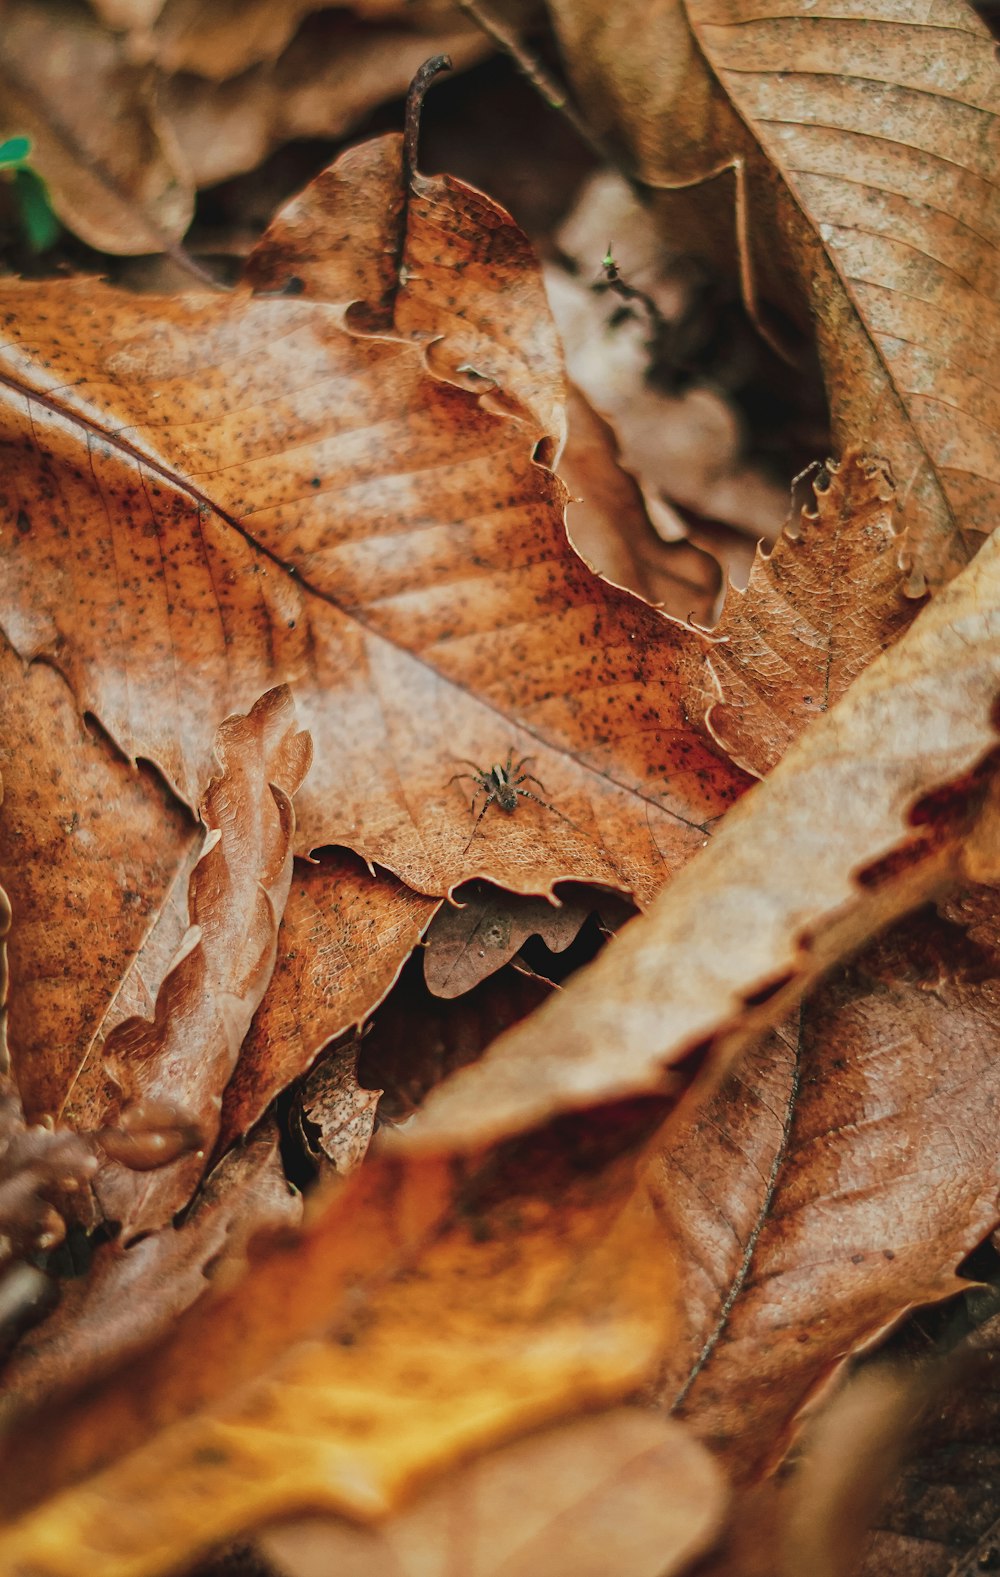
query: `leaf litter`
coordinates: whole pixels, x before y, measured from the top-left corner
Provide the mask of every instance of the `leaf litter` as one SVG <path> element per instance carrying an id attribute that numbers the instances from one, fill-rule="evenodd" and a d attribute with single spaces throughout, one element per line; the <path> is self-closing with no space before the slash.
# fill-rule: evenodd
<path id="1" fill-rule="evenodd" d="M 0 1561 L 17 1570 L 165 1572 L 270 1517 L 321 1506 L 383 1530 L 328 1523 L 318 1558 L 405 1564 L 417 1558 L 515 1576 L 539 1560 L 681 1571 L 719 1535 L 725 1481 L 737 1495 L 718 1570 L 764 1570 L 772 1542 L 799 1536 L 766 1479 L 857 1353 L 920 1304 L 961 1293 L 960 1265 L 997 1224 L 992 1080 L 998 854 L 996 592 L 992 545 L 921 613 L 911 593 L 955 574 L 979 541 L 990 447 L 957 422 L 954 445 L 912 379 L 952 353 L 944 333 L 903 366 L 867 291 L 842 312 L 842 280 L 881 269 L 887 302 L 917 322 L 892 225 L 914 223 L 912 154 L 898 155 L 906 192 L 862 202 L 886 223 L 857 268 L 823 226 L 834 187 L 790 169 L 765 113 L 758 146 L 690 200 L 733 191 L 784 243 L 761 271 L 744 245 L 744 293 L 775 344 L 787 329 L 766 299 L 795 311 L 795 274 L 809 281 L 839 453 L 814 470 L 815 505 L 794 518 L 708 633 L 717 585 L 697 556 L 715 530 L 649 552 L 649 523 L 607 429 L 570 403 L 568 486 L 597 498 L 588 557 L 645 603 L 595 577 L 565 542 L 566 489 L 553 474 L 567 429 L 562 364 L 529 246 L 504 212 L 472 188 L 416 170 L 414 129 L 352 149 L 277 215 L 233 296 L 136 301 L 92 282 L 7 285 L 12 526 L 4 536 L 11 751 L 0 827 L 13 912 L 9 1017 L 14 1124 L 29 1092 L 33 1155 L 85 1157 L 83 1185 L 65 1190 L 6 1152 L 63 1247 L 8 1272 L 7 1500 Z M 243 909 L 216 893 L 236 977 L 185 1105 L 167 1060 L 180 1020 L 143 1060 L 120 1052 L 161 1017 L 200 843 L 192 814 L 209 790 L 218 726 L 288 684 L 317 751 L 261 887 L 259 840 L 230 853 Z M 924 61 L 921 21 L 865 7 L 853 27 L 784 14 L 750 23 L 762 82 L 787 41 L 807 74 L 827 49 L 844 115 L 885 114 L 879 88 L 859 92 L 848 68 L 877 57 L 891 81 L 889 131 L 901 146 Z M 569 62 L 592 109 L 595 74 L 668 223 L 662 111 L 648 117 L 649 61 L 554 4 Z M 749 119 L 789 85 L 737 81 L 732 8 L 689 0 L 657 9 L 650 25 L 702 44 L 715 75 L 701 101 L 688 83 L 694 154 L 734 148 L 725 92 Z M 477 828 L 449 780 L 462 758 L 499 763 L 533 754 L 547 804 L 494 805 Z M 615 1429 L 670 1444 L 691 1485 L 681 1516 L 649 1480 L 614 1478 Z M 943 63 L 991 103 L 974 22 Z M 647 909 L 591 964 L 598 914 L 625 907 L 618 893 Z M 647 1411 L 548 1425 L 643 1389 Z M 88 1185 L 97 1166 L 97 1199 L 119 1187 L 141 1204 L 102 1221 Z M 977 360 L 947 385 L 954 409 L 972 409 Z M 558 1535 L 562 1482 L 577 1504 L 578 1544 Z M 983 489 L 958 482 L 964 444 L 986 463 Z M 809 1547 L 832 1562 L 838 1542 L 824 1510 Z M 102 905 L 103 955 L 91 969 L 88 905 Z M 90 1269 L 58 1287 L 57 1265 L 83 1248 Z M 860 1549 L 867 1510 L 847 1507 L 846 1548 Z M 280 57 L 300 15 L 289 9 L 266 48 Z M 59 934 L 38 923 L 53 893 L 62 907 Z M 532 1511 L 508 1461 L 538 1481 Z M 966 243 L 938 228 L 945 268 Z M 286 1173 L 312 1192 L 303 1224 Z M 809 200 L 789 222 L 781 182 Z M 460 1517 L 477 1495 L 478 1546 Z M 956 111 L 954 149 L 976 164 Z M 989 278 L 987 244 L 966 266 Z M 285 1546 L 293 1571 L 318 1557 Z"/>

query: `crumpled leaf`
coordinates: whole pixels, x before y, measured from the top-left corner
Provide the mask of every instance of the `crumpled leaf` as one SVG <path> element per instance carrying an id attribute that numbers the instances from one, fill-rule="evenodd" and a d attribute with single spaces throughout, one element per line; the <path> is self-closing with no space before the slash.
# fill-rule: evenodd
<path id="1" fill-rule="evenodd" d="M 189 1215 L 180 1225 L 171 1224 L 125 1248 L 118 1239 L 97 1247 L 88 1273 L 62 1285 L 58 1307 L 40 1326 L 23 1339 L 4 1368 L 2 1412 L 6 1417 L 94 1380 L 171 1327 L 179 1314 L 207 1292 L 223 1267 L 229 1276 L 245 1262 L 249 1240 L 259 1229 L 296 1225 L 301 1215 L 301 1199 L 290 1190 L 281 1168 L 277 1128 L 265 1124 L 244 1147 L 231 1151 L 205 1182 Z"/>
<path id="2" fill-rule="evenodd" d="M 610 1557 L 617 1577 L 665 1577 L 682 1570 L 711 1542 L 720 1519 L 723 1497 L 721 1480 L 709 1454 L 696 1452 L 686 1432 L 635 1408 L 621 1408 L 551 1428 L 505 1446 L 457 1471 L 377 1529 L 363 1530 L 331 1519 L 304 1521 L 264 1533 L 259 1546 L 290 1577 L 403 1577 L 418 1569 L 426 1577 L 444 1577 L 459 1570 L 468 1577 L 606 1577 Z"/>
<path id="3" fill-rule="evenodd" d="M 424 948 L 424 978 L 430 991 L 441 998 L 456 998 L 508 963 L 531 936 L 539 936 L 551 952 L 561 952 L 571 945 L 588 916 L 600 907 L 600 896 L 576 891 L 567 892 L 556 904 L 544 898 L 519 898 L 483 884 L 476 884 L 463 892 L 458 903 L 443 906 L 429 926 Z"/>
<path id="4" fill-rule="evenodd" d="M 625 1107 L 618 1114 L 468 1161 L 380 1157 L 318 1203 L 304 1231 L 264 1246 L 245 1280 L 187 1313 L 168 1340 L 77 1401 L 34 1414 L 4 1440 L 3 1499 L 0 1566 L 31 1565 L 38 1577 L 77 1573 L 83 1561 L 110 1577 L 164 1570 L 260 1521 L 318 1506 L 367 1520 L 385 1513 L 419 1479 L 471 1452 L 574 1411 L 614 1401 L 637 1385 L 669 1335 L 674 1291 L 670 1272 L 652 1252 L 657 1228 L 634 1194 L 636 1149 L 649 1134 L 650 1111 Z"/>
<path id="5" fill-rule="evenodd" d="M 832 710 L 818 718 L 759 786 L 731 811 L 711 841 L 643 915 L 525 1025 L 507 1033 L 483 1058 L 432 1095 L 416 1126 L 428 1142 L 477 1143 L 565 1110 L 690 1080 L 690 1073 L 669 1074 L 686 1058 L 716 1081 L 740 1049 L 784 1016 L 826 969 L 897 916 L 964 878 L 989 881 L 1000 872 L 1000 798 L 995 780 L 1000 659 L 1000 542 L 993 538 L 957 580 L 924 609 L 900 641 L 873 662 Z"/>
<path id="6" fill-rule="evenodd" d="M 239 1050 L 274 969 L 278 927 L 291 882 L 294 817 L 291 800 L 309 767 L 311 748 L 308 733 L 295 731 L 294 702 L 284 687 L 264 694 L 247 715 L 230 717 L 219 729 L 217 739 L 219 773 L 209 786 L 201 811 L 208 837 L 189 884 L 190 928 L 158 992 L 154 1019 L 131 1018 L 119 1024 L 103 1045 L 103 1064 L 119 1086 L 118 1111 L 149 1101 L 173 1102 L 193 1114 L 202 1131 L 202 1149 L 143 1179 L 113 1164 L 97 1179 L 96 1192 L 109 1218 L 121 1221 L 124 1236 L 162 1226 L 192 1194 L 218 1130 L 221 1093 L 235 1066 Z"/>
<path id="7" fill-rule="evenodd" d="M 718 692 L 706 691 L 707 720 L 714 737 L 745 769 L 763 777 L 812 718 L 829 709 L 866 667 L 913 620 L 914 604 L 903 597 L 896 568 L 895 493 L 882 462 L 849 454 L 840 467 L 830 462 L 815 481 L 816 509 L 804 508 L 793 528 L 786 531 L 768 554 L 759 549 L 746 593 L 731 590 L 714 633 L 718 640 L 708 661 Z"/>
<path id="8" fill-rule="evenodd" d="M 688 716 L 683 685 L 702 666 L 702 638 L 592 576 L 565 542 L 562 487 L 531 455 L 558 442 L 562 426 L 559 354 L 527 243 L 501 209 L 454 180 L 421 178 L 404 204 L 396 137 L 355 148 L 282 213 L 251 261 L 251 278 L 269 297 L 138 299 L 91 284 L 6 287 L 8 419 L 19 440 L 18 505 L 28 528 L 4 533 L 0 619 L 22 656 L 52 659 L 127 756 L 152 759 L 191 804 L 202 790 L 216 720 L 278 682 L 292 683 L 317 756 L 298 806 L 300 850 L 337 843 L 391 869 L 416 890 L 438 894 L 478 874 L 522 892 L 546 892 L 561 877 L 595 880 L 649 897 L 747 784 Z M 490 767 L 531 754 L 550 809 L 522 799 L 513 817 L 493 808 L 474 835 L 458 757 Z M 275 297 L 291 276 L 324 301 Z M 68 346 L 52 326 L 73 308 L 79 329 Z M 38 507 L 58 476 L 61 508 Z M 135 565 L 135 574 L 113 579 L 114 563 Z"/>
<path id="9" fill-rule="evenodd" d="M 316 864 L 297 863 L 278 938 L 278 954 L 274 974 L 241 1049 L 238 1064 L 224 1092 L 218 1147 L 220 1151 L 257 1121 L 278 1094 L 311 1067 L 321 1050 L 344 1031 L 360 1026 L 391 989 L 438 906 L 438 901 L 412 892 L 383 871 L 373 876 L 356 858 L 342 851 L 327 851 Z"/>
<path id="10" fill-rule="evenodd" d="M 643 181 L 662 189 L 664 205 L 707 208 L 713 190 L 728 211 L 696 212 L 689 233 L 692 249 L 719 252 L 720 239 L 737 263 L 749 302 L 812 318 L 824 366 L 834 430 L 841 449 L 877 450 L 890 465 L 903 503 L 910 593 L 941 583 L 961 567 L 995 524 L 1000 478 L 1000 432 L 992 374 L 1000 344 L 1000 310 L 996 290 L 998 236 L 994 185 L 1000 86 L 993 36 L 963 0 L 862 0 L 817 11 L 811 0 L 662 0 L 653 5 L 605 5 L 549 0 L 570 71 L 596 130 L 625 144 Z M 690 201 L 692 185 L 712 181 Z"/>
<path id="11" fill-rule="evenodd" d="M 666 1145 L 651 1173 L 656 1209 L 685 1277 L 684 1327 L 656 1389 L 657 1400 L 678 1410 L 724 1459 L 736 1481 L 754 1480 L 783 1453 L 805 1403 L 826 1385 L 844 1361 L 914 1305 L 945 1299 L 963 1287 L 955 1269 L 1000 1219 L 1000 1166 L 995 1139 L 1000 1097 L 1000 1070 L 995 1053 L 1000 1013 L 1000 890 L 979 889 L 992 913 L 992 939 L 975 942 L 962 926 L 925 912 L 901 925 L 827 982 L 785 1027 L 747 1055 L 726 1085 Z"/>
<path id="12" fill-rule="evenodd" d="M 44 180 L 55 211 L 65 224 L 90 245 L 113 254 L 159 251 L 176 243 L 188 227 L 194 210 L 194 194 L 175 135 L 157 105 L 153 72 L 126 59 L 121 40 L 101 27 L 82 7 L 67 0 L 13 0 L 4 6 L 4 48 L 0 71 L 0 137 L 24 132 L 31 138 L 31 166 Z"/>
<path id="13" fill-rule="evenodd" d="M 354 1047 L 324 1057 L 311 1071 L 296 1094 L 293 1106 L 293 1120 L 305 1149 L 317 1163 L 329 1165 L 336 1173 L 347 1174 L 365 1158 L 374 1131 L 377 1104 L 382 1090 L 364 1088 L 357 1079 L 358 1049 Z"/>

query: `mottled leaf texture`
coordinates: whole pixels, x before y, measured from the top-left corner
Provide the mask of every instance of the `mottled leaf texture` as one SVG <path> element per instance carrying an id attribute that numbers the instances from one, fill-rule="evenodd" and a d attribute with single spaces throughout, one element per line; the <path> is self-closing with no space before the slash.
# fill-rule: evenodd
<path id="1" fill-rule="evenodd" d="M 429 989 L 437 996 L 449 999 L 463 994 L 510 961 L 530 936 L 539 936 L 553 953 L 562 951 L 572 943 L 586 919 L 600 901 L 596 895 L 574 892 L 555 903 L 539 898 L 519 898 L 481 883 L 462 893 L 457 903 L 444 906 L 429 928 L 424 951 L 424 976 Z"/>
<path id="2" fill-rule="evenodd" d="M 561 363 L 539 276 L 525 239 L 497 205 L 456 181 L 436 177 L 403 194 L 398 137 L 354 148 L 279 216 L 250 266 L 261 294 L 140 300 L 93 283 L 4 286 L 0 294 L 6 337 L 0 374 L 9 461 L 4 485 L 0 622 L 22 657 L 52 660 L 127 757 L 153 760 L 189 804 L 197 804 L 211 769 L 211 744 L 217 722 L 279 682 L 290 682 L 317 756 L 297 805 L 299 851 L 336 843 L 390 869 L 415 890 L 437 895 L 478 874 L 520 891 L 546 893 L 560 876 L 599 881 L 649 898 L 748 783 L 689 717 L 684 688 L 703 665 L 703 637 L 595 577 L 566 543 L 562 485 L 532 455 L 551 453 L 563 427 Z M 521 797 L 513 815 L 492 806 L 475 832 L 461 757 L 488 769 L 511 754 L 545 783 L 544 804 Z M 304 294 L 276 294 L 293 277 Z"/>
<path id="3" fill-rule="evenodd" d="M 768 553 L 759 548 L 745 593 L 731 588 L 714 634 L 718 639 L 709 661 L 722 701 L 706 692 L 709 728 L 725 749 L 748 770 L 764 777 L 809 721 L 832 706 L 851 682 L 911 622 L 915 604 L 903 596 L 895 563 L 894 490 L 882 462 L 850 455 L 840 467 L 830 464 L 815 481 L 816 509 L 806 508 Z"/>
<path id="4" fill-rule="evenodd" d="M 1000 892 L 982 890 L 993 916 L 993 943 L 973 941 L 961 926 L 926 912 L 898 927 L 820 990 L 785 1028 L 746 1057 L 725 1087 L 670 1142 L 654 1166 L 652 1188 L 658 1212 L 685 1268 L 685 1333 L 672 1349 L 658 1395 L 724 1456 L 733 1477 L 751 1480 L 783 1453 L 799 1410 L 846 1358 L 914 1305 L 943 1299 L 961 1288 L 956 1267 L 993 1229 L 1000 1214 L 1000 1166 L 995 1139 L 1000 1112 L 1000 1068 L 996 1055 L 1000 1001 Z"/>
<path id="5" fill-rule="evenodd" d="M 949 1382 L 908 1442 L 899 1480 L 878 1515 L 859 1570 L 859 1577 L 977 1577 L 996 1569 L 1000 1560 L 1000 1315 L 996 1314 L 963 1342 L 953 1361 Z"/>
<path id="6" fill-rule="evenodd" d="M 130 1018 L 118 1025 L 104 1044 L 104 1065 L 119 1087 L 118 1110 L 125 1112 L 141 1102 L 169 1102 L 190 1113 L 201 1129 L 202 1149 L 143 1178 L 113 1165 L 97 1180 L 96 1192 L 110 1218 L 121 1221 L 125 1235 L 162 1226 L 192 1195 L 218 1131 L 222 1091 L 235 1066 L 241 1045 L 271 977 L 276 955 L 278 927 L 291 882 L 294 817 L 291 799 L 308 769 L 312 747 L 307 733 L 296 731 L 294 703 L 286 687 L 265 694 L 247 715 L 231 717 L 219 728 L 216 746 L 220 773 L 210 783 L 202 808 L 207 842 L 189 885 L 189 929 L 159 991 L 153 1019 Z"/>
<path id="7" fill-rule="evenodd" d="M 357 1048 L 349 1048 L 342 1052 L 335 1052 L 313 1067 L 294 1100 L 293 1120 L 306 1150 L 321 1166 L 327 1164 L 340 1174 L 347 1174 L 365 1158 L 374 1130 L 376 1109 L 381 1091 L 362 1087 L 357 1079 Z"/>
<path id="8" fill-rule="evenodd" d="M 450 1474 L 447 1480 L 374 1531 L 330 1519 L 305 1521 L 272 1531 L 260 1540 L 262 1548 L 288 1577 L 404 1577 L 418 1570 L 424 1577 L 446 1577 L 459 1571 L 466 1577 L 606 1577 L 611 1550 L 616 1577 L 667 1577 L 684 1569 L 715 1538 L 724 1502 L 721 1478 L 708 1453 L 696 1451 L 687 1432 L 634 1408 L 622 1408 L 545 1430 L 501 1448 Z"/>
<path id="9" fill-rule="evenodd" d="M 996 194 L 1000 77 L 992 35 L 964 0 L 776 0 L 658 0 L 652 5 L 549 0 L 572 73 L 596 126 L 625 142 L 643 180 L 674 193 L 710 178 L 726 203 L 727 247 L 738 258 L 745 294 L 754 304 L 772 302 L 787 311 L 794 297 L 815 326 L 838 443 L 887 457 L 902 498 L 910 592 L 938 584 L 960 568 L 995 523 L 1000 492 L 1000 414 L 993 373 L 1000 351 L 1000 209 Z"/>
<path id="10" fill-rule="evenodd" d="M 260 1118 L 273 1099 L 311 1066 L 324 1046 L 349 1028 L 359 1027 L 389 992 L 439 903 L 412 892 L 384 871 L 374 876 L 354 857 L 344 851 L 325 851 L 315 864 L 297 862 L 278 938 L 278 956 L 272 980 L 242 1047 L 236 1069 L 224 1093 L 218 1148 L 222 1149 Z"/>
<path id="11" fill-rule="evenodd" d="M 150 1011 L 161 977 L 187 926 L 184 876 L 200 845 L 195 824 L 150 770 L 130 768 L 102 735 L 79 720 L 69 687 L 49 664 L 26 667 L 5 644 L 0 649 L 0 725 L 5 743 L 0 841 L 0 876 L 10 897 L 13 919 L 9 943 L 10 995 L 8 1037 L 12 1063 L 28 1121 L 60 1117 L 72 1095 L 79 1127 L 98 1127 L 101 1117 L 104 1081 L 95 1069 L 99 1098 L 88 1103 L 77 1086 L 95 1039 L 99 1045 L 124 986 L 132 1012 Z M 139 958 L 152 930 L 170 933 L 161 968 Z M 152 972 L 152 991 L 143 989 Z"/>
<path id="12" fill-rule="evenodd" d="M 957 580 L 926 606 L 903 637 L 872 663 L 837 705 L 816 720 L 761 784 L 733 808 L 712 840 L 641 917 L 525 1024 L 502 1037 L 476 1066 L 465 1070 L 433 1094 L 413 1129 L 436 1142 L 472 1143 L 572 1107 L 660 1088 L 671 1067 L 693 1052 L 713 1079 L 753 1036 L 781 1021 L 799 997 L 831 965 L 891 920 L 952 882 L 1000 875 L 1000 798 L 997 794 L 997 699 L 1000 694 L 1000 542 L 992 538 Z"/>
<path id="13" fill-rule="evenodd" d="M 656 1223 L 635 1195 L 636 1153 L 649 1134 L 650 1112 L 626 1107 L 594 1126 L 582 1122 L 467 1162 L 382 1158 L 360 1169 L 314 1209 L 308 1227 L 261 1250 L 243 1283 L 188 1312 L 170 1339 L 74 1402 L 33 1415 L 4 1439 L 0 1566 L 45 1577 L 75 1577 L 83 1566 L 113 1577 L 163 1571 L 257 1523 L 315 1506 L 367 1520 L 383 1515 L 420 1479 L 466 1455 L 567 1414 L 621 1399 L 647 1374 L 673 1325 L 673 1278 L 655 1253 Z"/>

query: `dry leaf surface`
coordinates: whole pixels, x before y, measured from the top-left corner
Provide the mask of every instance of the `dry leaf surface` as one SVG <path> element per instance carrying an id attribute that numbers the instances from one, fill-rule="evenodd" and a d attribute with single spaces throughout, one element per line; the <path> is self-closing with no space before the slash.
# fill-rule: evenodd
<path id="1" fill-rule="evenodd" d="M 466 1143 L 541 1120 L 563 1109 L 659 1088 L 666 1070 L 694 1051 L 714 1077 L 752 1036 L 775 1024 L 827 967 L 895 917 L 966 874 L 983 880 L 996 873 L 1000 840 L 989 782 L 996 756 L 1000 655 L 1000 547 L 993 538 L 956 582 L 926 607 L 895 646 L 875 660 L 833 709 L 816 720 L 765 780 L 730 813 L 712 841 L 638 920 L 561 994 L 430 1099 L 419 1125 L 428 1140 Z"/>
<path id="2" fill-rule="evenodd" d="M 939 584 L 959 569 L 994 525 L 1000 481 L 1000 420 L 992 378 L 1000 336 L 997 271 L 1000 236 L 995 189 L 1000 78 L 992 35 L 964 0 L 855 0 L 818 11 L 809 0 L 661 0 L 653 6 L 604 6 L 552 0 L 550 5 L 575 82 L 598 129 L 626 144 L 643 180 L 672 194 L 710 180 L 728 211 L 714 234 L 738 260 L 745 294 L 753 306 L 772 301 L 787 312 L 796 293 L 817 334 L 837 441 L 843 449 L 876 450 L 888 459 L 905 505 L 910 591 Z"/>
<path id="3" fill-rule="evenodd" d="M 203 792 L 217 720 L 279 682 L 291 682 L 317 757 L 298 804 L 301 850 L 337 842 L 389 867 L 414 889 L 436 894 L 478 873 L 521 891 L 546 892 L 559 877 L 595 879 L 648 897 L 747 784 L 688 717 L 683 688 L 702 663 L 702 638 L 593 576 L 565 541 L 562 486 L 531 455 L 561 432 L 561 367 L 525 238 L 488 199 L 442 177 L 420 184 L 404 204 L 398 138 L 354 149 L 281 216 L 251 263 L 259 290 L 275 291 L 293 276 L 322 300 L 243 296 L 142 301 L 94 285 L 5 287 L 7 420 L 21 460 L 6 496 L 14 530 L 5 536 L 1 621 L 22 656 L 53 660 L 126 756 L 152 759 L 190 804 Z M 547 806 L 520 799 L 514 817 L 493 808 L 474 836 L 456 757 L 490 766 L 532 754 Z M 71 344 L 60 333 L 67 309 L 78 324 Z"/>
<path id="4" fill-rule="evenodd" d="M 656 1395 L 723 1454 L 734 1479 L 750 1480 L 782 1454 L 803 1404 L 827 1382 L 843 1360 L 915 1305 L 940 1300 L 961 1289 L 955 1269 L 997 1224 L 1000 1181 L 995 1136 L 1000 1100 L 1000 1079 L 995 1052 L 1000 994 L 1000 905 L 996 891 L 982 890 L 992 917 L 992 938 L 975 941 L 964 926 L 928 912 L 906 921 L 822 987 L 785 1027 L 747 1055 L 724 1088 L 665 1145 L 650 1174 L 657 1211 L 686 1271 L 685 1331 L 672 1350 Z"/>
<path id="5" fill-rule="evenodd" d="M 322 1577 L 335 1570 L 339 1577 L 405 1577 L 416 1571 L 434 1577 L 461 1570 L 465 1577 L 604 1577 L 611 1548 L 617 1577 L 665 1577 L 680 1571 L 712 1541 L 724 1503 L 721 1481 L 709 1455 L 695 1451 L 686 1432 L 639 1410 L 622 1408 L 548 1429 L 479 1458 L 374 1531 L 330 1520 L 304 1522 L 270 1531 L 259 1542 L 286 1577 Z"/>
<path id="6" fill-rule="evenodd" d="M 189 884 L 189 929 L 159 990 L 153 1019 L 131 1018 L 118 1025 L 103 1046 L 103 1063 L 119 1090 L 114 1117 L 146 1102 L 172 1103 L 191 1115 L 201 1132 L 201 1149 L 146 1178 L 113 1164 L 97 1179 L 96 1190 L 108 1218 L 121 1221 L 125 1236 L 162 1226 L 190 1198 L 218 1132 L 222 1090 L 233 1072 L 244 1037 L 269 982 L 276 957 L 278 928 L 292 878 L 293 797 L 308 769 L 312 748 L 307 734 L 296 730 L 294 704 L 287 688 L 266 693 L 246 716 L 229 717 L 218 732 L 219 775 L 210 784 L 201 812 L 208 836 Z"/>
<path id="7" fill-rule="evenodd" d="M 77 1572 L 82 1555 L 109 1577 L 136 1570 L 162 1570 L 269 1517 L 320 1506 L 365 1519 L 385 1513 L 414 1482 L 459 1456 L 565 1413 L 618 1399 L 647 1373 L 672 1326 L 673 1277 L 653 1250 L 656 1223 L 635 1197 L 635 1149 L 649 1134 L 650 1113 L 623 1108 L 616 1121 L 577 1126 L 464 1164 L 384 1158 L 358 1172 L 315 1209 L 305 1230 L 261 1249 L 244 1282 L 188 1312 L 170 1339 L 76 1402 L 32 1415 L 28 1427 L 8 1432 L 5 1445 L 19 1469 L 5 1475 L 7 1523 L 0 1535 L 0 1562 L 51 1574 Z"/>

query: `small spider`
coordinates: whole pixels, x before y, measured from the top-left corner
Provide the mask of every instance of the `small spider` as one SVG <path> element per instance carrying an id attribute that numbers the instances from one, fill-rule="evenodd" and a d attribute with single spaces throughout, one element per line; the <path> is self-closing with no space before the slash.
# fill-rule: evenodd
<path id="1" fill-rule="evenodd" d="M 504 766 L 496 762 L 486 772 L 467 758 L 459 758 L 462 763 L 472 767 L 474 771 L 453 775 L 449 783 L 470 779 L 477 784 L 469 810 L 474 812 L 480 793 L 486 796 L 463 854 L 469 848 L 487 811 L 495 801 L 505 813 L 511 814 L 516 810 L 519 797 L 529 798 L 555 814 L 572 826 L 576 826 L 554 806 L 533 792 L 519 786 L 529 780 L 544 789 L 544 785 L 535 775 L 521 770 L 535 758 L 528 756 L 512 767 L 513 750 L 510 749 Z"/>

